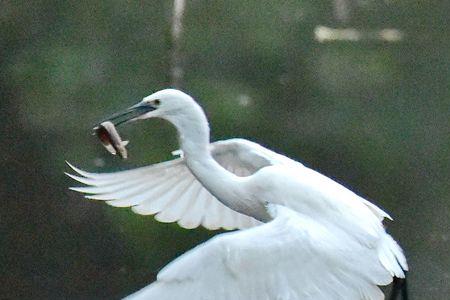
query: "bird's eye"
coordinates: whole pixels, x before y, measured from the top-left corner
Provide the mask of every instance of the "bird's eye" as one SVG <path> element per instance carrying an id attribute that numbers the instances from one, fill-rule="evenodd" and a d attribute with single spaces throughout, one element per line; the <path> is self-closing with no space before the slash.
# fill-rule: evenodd
<path id="1" fill-rule="evenodd" d="M 158 107 L 161 103 L 162 102 L 158 99 L 154 99 L 156 100 L 151 101 L 151 104 L 156 107 Z"/>

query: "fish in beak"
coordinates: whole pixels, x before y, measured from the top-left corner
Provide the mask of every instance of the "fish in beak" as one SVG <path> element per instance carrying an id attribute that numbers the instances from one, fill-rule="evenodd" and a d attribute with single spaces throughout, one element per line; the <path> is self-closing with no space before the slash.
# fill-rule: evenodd
<path id="1" fill-rule="evenodd" d="M 102 144 L 107 150 L 109 152 L 114 155 L 118 154 L 122 159 L 126 159 L 128 155 L 126 148 L 125 148 L 129 141 L 122 141 L 121 137 L 116 129 L 116 126 L 129 122 L 134 120 L 140 116 L 150 111 L 154 110 L 154 108 L 146 103 L 141 102 L 129 108 L 122 112 L 113 115 L 100 123 L 93 128 L 94 133 L 100 140 Z"/>

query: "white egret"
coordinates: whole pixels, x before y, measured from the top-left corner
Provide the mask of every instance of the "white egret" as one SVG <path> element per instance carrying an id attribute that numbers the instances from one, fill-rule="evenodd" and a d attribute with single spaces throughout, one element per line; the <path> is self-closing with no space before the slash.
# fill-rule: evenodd
<path id="1" fill-rule="evenodd" d="M 392 283 L 393 277 L 404 278 L 408 266 L 401 249 L 383 227 L 382 220 L 391 217 L 381 209 L 329 178 L 297 162 L 247 140 L 235 139 L 210 143 L 210 130 L 203 110 L 190 96 L 178 90 L 166 89 L 146 97 L 138 104 L 109 120 L 116 125 L 129 121 L 156 117 L 166 119 L 177 128 L 181 149 L 181 157 L 167 162 L 125 171 L 103 174 L 86 172 L 71 166 L 79 175 L 68 175 L 87 186 L 71 189 L 88 194 L 87 198 L 101 200 L 118 207 L 131 207 L 135 213 L 146 215 L 156 214 L 155 219 L 164 222 L 176 222 L 184 228 L 194 228 L 201 225 L 209 229 L 245 229 L 219 235 L 187 252 L 160 271 L 155 282 L 131 295 L 129 299 L 243 299 L 247 300 L 278 299 L 385 299 L 378 286 Z"/>

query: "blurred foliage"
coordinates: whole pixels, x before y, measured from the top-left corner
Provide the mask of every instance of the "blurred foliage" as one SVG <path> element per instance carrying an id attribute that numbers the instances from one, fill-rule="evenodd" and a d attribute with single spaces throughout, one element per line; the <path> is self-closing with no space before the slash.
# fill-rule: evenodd
<path id="1" fill-rule="evenodd" d="M 351 9 L 348 21 L 338 20 L 333 13 L 334 1 L 212 1 L 188 0 L 181 48 L 185 75 L 183 88 L 198 99 L 207 111 L 215 140 L 237 136 L 246 137 L 303 162 L 344 184 L 387 210 L 397 220 L 387 226 L 405 249 L 411 266 L 410 286 L 414 299 L 443 299 L 450 294 L 450 192 L 449 187 L 450 47 L 448 15 L 450 2 L 439 1 L 371 0 L 348 0 Z M 164 122 L 153 120 L 122 128 L 123 137 L 130 139 L 130 159 L 124 162 L 108 155 L 91 134 L 92 125 L 111 113 L 133 104 L 152 92 L 169 86 L 171 1 L 6 1 L 0 1 L 0 56 L 1 134 L 5 143 L 2 159 L 0 190 L 1 200 L 0 299 L 35 299 L 52 298 L 79 299 L 120 298 L 151 282 L 160 268 L 175 257 L 214 234 L 202 229 L 187 231 L 174 224 L 161 224 L 148 217 L 134 215 L 130 211 L 87 200 L 66 188 L 74 183 L 63 175 L 66 159 L 88 170 L 107 171 L 130 168 L 171 158 L 170 151 L 178 148 L 175 130 Z M 404 33 L 403 40 L 393 43 L 374 41 L 318 43 L 313 37 L 316 25 L 376 30 L 395 27 Z"/>

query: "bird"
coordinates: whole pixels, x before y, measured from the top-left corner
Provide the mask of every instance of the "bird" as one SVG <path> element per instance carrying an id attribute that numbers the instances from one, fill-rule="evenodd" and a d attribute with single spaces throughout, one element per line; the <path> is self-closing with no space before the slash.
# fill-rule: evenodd
<path id="1" fill-rule="evenodd" d="M 222 228 L 231 231 L 218 234 L 172 261 L 159 272 L 156 280 L 125 298 L 130 300 L 143 299 L 202 299 L 273 300 L 312 299 L 316 300 L 343 299 L 385 299 L 380 286 L 388 285 L 395 279 L 404 279 L 408 266 L 403 250 L 386 231 L 382 221 L 391 217 L 380 208 L 328 177 L 294 160 L 246 139 L 236 138 L 214 142 L 210 142 L 210 128 L 203 109 L 191 96 L 177 89 L 163 89 L 144 98 L 139 103 L 107 119 L 116 126 L 134 121 L 155 118 L 167 119 L 177 130 L 180 149 L 174 153 L 175 159 L 133 169 L 109 173 L 94 173 L 85 171 L 67 163 L 78 175 L 66 174 L 85 186 L 70 188 L 84 194 L 86 198 L 105 201 L 114 207 L 130 207 L 133 212 L 143 215 L 155 215 L 155 219 L 162 222 L 177 222 L 181 227 L 191 229 L 201 226 L 211 230 Z"/>

